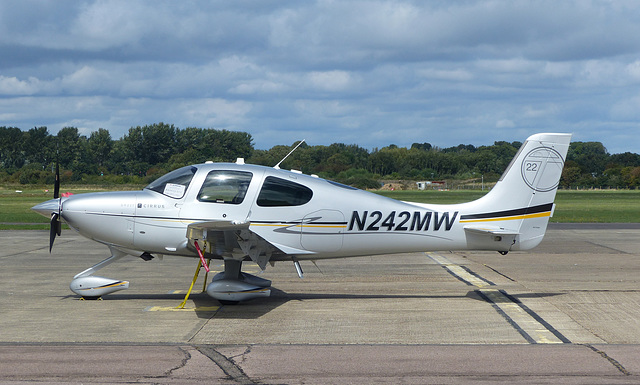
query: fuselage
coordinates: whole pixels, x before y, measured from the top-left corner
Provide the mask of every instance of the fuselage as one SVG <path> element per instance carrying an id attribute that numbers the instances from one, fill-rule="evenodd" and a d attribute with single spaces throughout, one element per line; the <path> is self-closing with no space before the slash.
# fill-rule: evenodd
<path id="1" fill-rule="evenodd" d="M 460 224 L 462 213 L 459 206 L 432 205 L 428 206 L 398 201 L 313 176 L 261 166 L 229 163 L 212 163 L 191 166 L 175 171 L 141 191 L 95 193 L 74 195 L 62 201 L 61 218 L 81 234 L 98 242 L 128 250 L 169 255 L 196 256 L 186 237 L 187 225 L 200 222 L 225 221 L 249 222 L 251 231 L 263 238 L 286 254 L 295 255 L 300 259 L 314 259 L 429 250 L 453 249 L 466 246 L 465 236 Z"/>

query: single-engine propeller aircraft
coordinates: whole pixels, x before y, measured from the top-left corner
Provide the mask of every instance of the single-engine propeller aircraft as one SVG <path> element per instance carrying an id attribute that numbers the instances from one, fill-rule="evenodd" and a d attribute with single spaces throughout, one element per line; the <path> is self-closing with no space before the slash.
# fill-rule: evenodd
<path id="1" fill-rule="evenodd" d="M 99 269 L 128 255 L 150 259 L 154 256 L 198 257 L 206 267 L 205 259 L 224 259 L 224 271 L 216 275 L 206 289 L 209 295 L 226 304 L 270 295 L 271 281 L 241 271 L 242 262 L 252 260 L 262 269 L 278 261 L 292 261 L 302 278 L 299 261 L 412 252 L 452 250 L 494 250 L 504 254 L 510 251 L 531 249 L 541 242 L 554 209 L 554 200 L 571 138 L 570 134 L 543 133 L 528 137 L 493 189 L 480 199 L 467 203 L 442 205 L 402 202 L 293 170 L 245 164 L 241 158 L 235 163 L 206 163 L 179 168 L 159 178 L 141 191 L 79 194 L 60 199 L 57 181 L 53 199 L 33 207 L 36 212 L 51 218 L 50 249 L 60 230 L 60 220 L 84 236 L 110 248 L 111 256 L 75 276 L 70 286 L 71 290 L 83 297 L 99 297 L 128 287 L 128 282 L 93 276 Z"/>

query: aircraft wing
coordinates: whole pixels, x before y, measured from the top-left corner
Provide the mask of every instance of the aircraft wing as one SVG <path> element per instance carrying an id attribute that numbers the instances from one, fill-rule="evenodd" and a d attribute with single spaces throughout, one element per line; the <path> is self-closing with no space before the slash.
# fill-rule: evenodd
<path id="1" fill-rule="evenodd" d="M 250 230 L 250 221 L 204 221 L 190 224 L 187 229 L 187 237 L 191 246 L 193 246 L 193 240 L 204 241 L 205 254 L 210 254 L 215 257 L 232 258 L 240 259 L 248 255 L 263 271 L 266 267 L 267 263 L 271 260 L 273 256 L 280 256 L 288 254 L 297 254 L 295 250 L 291 250 L 281 247 L 266 240 L 255 232 Z"/>
<path id="2" fill-rule="evenodd" d="M 244 229 L 248 229 L 250 225 L 250 222 L 242 221 L 208 221 L 206 222 L 196 222 L 189 225 L 187 231 L 189 239 L 203 239 L 202 234 L 206 235 L 208 231 L 232 231 Z"/>

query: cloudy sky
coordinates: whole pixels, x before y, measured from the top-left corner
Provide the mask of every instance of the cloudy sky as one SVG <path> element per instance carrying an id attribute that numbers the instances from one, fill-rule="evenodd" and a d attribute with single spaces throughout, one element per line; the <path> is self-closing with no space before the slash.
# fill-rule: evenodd
<path id="1" fill-rule="evenodd" d="M 574 141 L 602 141 L 611 153 L 640 152 L 640 5 L 636 0 L 594 1 L 520 1 L 516 0 L 440 1 L 221 1 L 24 1 L 0 1 L 0 126 L 15 126 L 27 130 L 35 126 L 47 126 L 53 135 L 62 127 L 75 126 L 85 135 L 106 127 L 117 140 L 133 126 L 164 122 L 183 128 L 191 126 L 246 131 L 253 136 L 256 148 L 264 149 L 305 138 L 312 145 L 340 142 L 369 148 L 425 142 L 444 147 L 460 144 L 492 144 L 495 140 L 521 141 L 534 132 L 553 131 L 574 133 Z"/>

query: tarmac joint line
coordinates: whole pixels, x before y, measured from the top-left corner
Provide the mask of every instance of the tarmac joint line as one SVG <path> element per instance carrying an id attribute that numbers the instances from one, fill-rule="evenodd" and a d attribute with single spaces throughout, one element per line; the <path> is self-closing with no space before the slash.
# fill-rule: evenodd
<path id="1" fill-rule="evenodd" d="M 195 346 L 195 348 L 210 359 L 232 380 L 240 384 L 257 384 L 257 382 L 253 381 L 250 377 L 246 375 L 242 369 L 231 359 L 218 352 L 211 346 L 201 346 Z"/>
<path id="2" fill-rule="evenodd" d="M 184 348 L 180 348 L 180 349 L 184 354 L 185 355 L 180 364 L 175 367 L 170 369 L 166 372 L 164 378 L 168 378 L 176 371 L 185 367 L 190 359 L 192 358 L 191 354 L 186 350 Z"/>
<path id="3" fill-rule="evenodd" d="M 593 346 L 589 344 L 584 344 L 583 346 L 587 347 L 601 356 L 605 359 L 610 363 L 623 374 L 627 376 L 630 376 L 631 374 L 622 364 L 610 356 L 605 352 L 600 350 Z"/>
<path id="4" fill-rule="evenodd" d="M 513 282 L 517 282 L 515 280 L 508 276 L 504 274 L 490 266 L 486 264 L 484 264 L 482 265 L 488 268 L 496 273 Z"/>

